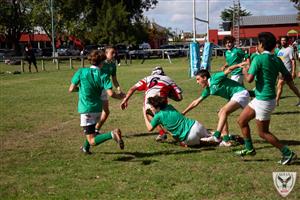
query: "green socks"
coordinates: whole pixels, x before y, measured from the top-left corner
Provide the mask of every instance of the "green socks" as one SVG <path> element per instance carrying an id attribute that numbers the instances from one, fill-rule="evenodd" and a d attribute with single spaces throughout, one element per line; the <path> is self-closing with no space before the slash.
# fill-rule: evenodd
<path id="1" fill-rule="evenodd" d="M 253 146 L 251 138 L 245 138 L 244 140 L 245 144 L 245 148 L 248 150 L 250 150 L 254 149 Z"/>
<path id="2" fill-rule="evenodd" d="M 288 156 L 291 155 L 291 150 L 286 146 L 284 146 L 281 150 L 281 151 L 284 156 Z"/>
<path id="3" fill-rule="evenodd" d="M 112 135 L 110 131 L 109 133 L 105 133 L 97 135 L 95 138 L 95 145 L 98 145 L 108 140 L 112 139 Z"/>
<path id="4" fill-rule="evenodd" d="M 86 139 L 83 145 L 84 149 L 88 151 L 89 151 L 90 147 L 90 145 L 87 139 Z"/>
<path id="5" fill-rule="evenodd" d="M 219 138 L 220 138 L 221 134 L 220 131 L 215 131 L 213 135 L 214 137 Z"/>
<path id="6" fill-rule="evenodd" d="M 230 140 L 230 136 L 228 135 L 224 135 L 222 140 L 225 142 L 228 142 Z"/>

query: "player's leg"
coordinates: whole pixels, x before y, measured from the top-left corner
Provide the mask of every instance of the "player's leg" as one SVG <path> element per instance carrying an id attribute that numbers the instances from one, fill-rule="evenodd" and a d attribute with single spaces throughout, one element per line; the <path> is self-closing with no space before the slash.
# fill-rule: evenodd
<path id="1" fill-rule="evenodd" d="M 236 154 L 241 156 L 248 155 L 255 155 L 255 151 L 252 142 L 250 131 L 249 121 L 251 121 L 255 116 L 255 110 L 251 107 L 249 105 L 245 107 L 239 116 L 238 121 L 239 126 L 240 126 L 244 141 L 245 147 L 243 150 L 239 151 L 236 152 Z"/>
<path id="2" fill-rule="evenodd" d="M 277 88 L 277 92 L 276 101 L 276 105 L 279 106 L 279 102 L 283 89 L 284 83 L 285 83 L 283 79 L 281 78 L 278 79 Z"/>
<path id="3" fill-rule="evenodd" d="M 28 59 L 28 67 L 30 73 L 31 71 L 31 61 L 32 60 Z"/>
<path id="4" fill-rule="evenodd" d="M 199 145 L 201 140 L 201 138 L 207 138 L 211 136 L 209 132 L 202 124 L 197 121 L 196 121 L 192 127 L 191 128 L 189 133 L 187 137 L 187 138 L 182 142 L 188 146 L 192 146 Z"/>
<path id="5" fill-rule="evenodd" d="M 102 106 L 102 111 L 100 119 L 96 125 L 96 132 L 99 132 L 101 129 L 103 125 L 107 119 L 110 113 L 109 106 L 108 96 L 106 91 L 104 89 L 101 94 Z"/>
<path id="6" fill-rule="evenodd" d="M 242 107 L 235 101 L 229 101 L 226 105 L 221 108 L 218 114 L 219 119 L 218 122 L 217 129 L 211 137 L 207 138 L 203 138 L 202 141 L 208 141 L 206 142 L 212 141 L 217 142 L 221 142 L 221 132 L 224 128 L 224 127 L 227 122 L 227 118 L 229 114 Z M 226 143 L 227 142 L 229 141 L 228 132 L 228 127 L 225 127 L 225 128 L 227 132 L 226 135 L 228 136 L 223 137 Z"/>
<path id="7" fill-rule="evenodd" d="M 37 63 L 36 64 L 36 59 L 33 59 L 32 62 L 36 70 L 36 72 L 38 72 Z"/>

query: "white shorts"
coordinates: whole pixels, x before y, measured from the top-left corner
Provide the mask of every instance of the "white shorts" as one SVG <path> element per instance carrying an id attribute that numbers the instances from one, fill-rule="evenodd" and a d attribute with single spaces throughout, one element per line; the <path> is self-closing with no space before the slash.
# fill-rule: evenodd
<path id="1" fill-rule="evenodd" d="M 87 126 L 94 125 L 99 121 L 100 117 L 100 113 L 83 113 L 85 114 L 80 114 L 80 126 Z"/>
<path id="2" fill-rule="evenodd" d="M 240 75 L 231 75 L 231 80 L 233 80 L 241 84 L 242 86 L 243 84 L 243 74 L 238 74 Z"/>
<path id="3" fill-rule="evenodd" d="M 191 128 L 189 133 L 187 137 L 184 141 L 185 144 L 189 146 L 198 145 L 200 144 L 200 139 L 205 137 L 209 137 L 210 135 L 208 130 L 201 124 L 200 124 L 197 120 Z"/>
<path id="4" fill-rule="evenodd" d="M 101 95 L 101 100 L 104 101 L 108 101 L 108 96 L 106 90 L 102 90 Z"/>
<path id="5" fill-rule="evenodd" d="M 276 106 L 276 100 L 274 99 L 265 101 L 263 100 L 257 100 L 255 97 L 249 104 L 249 105 L 255 112 L 256 117 L 255 118 L 260 121 L 265 121 L 270 120 L 271 116 L 271 114 L 275 108 Z"/>
<path id="6" fill-rule="evenodd" d="M 238 92 L 234 94 L 230 100 L 230 101 L 234 101 L 241 105 L 242 107 L 243 108 L 247 106 L 250 100 L 250 96 L 248 91 L 247 90 L 243 90 L 243 91 Z"/>

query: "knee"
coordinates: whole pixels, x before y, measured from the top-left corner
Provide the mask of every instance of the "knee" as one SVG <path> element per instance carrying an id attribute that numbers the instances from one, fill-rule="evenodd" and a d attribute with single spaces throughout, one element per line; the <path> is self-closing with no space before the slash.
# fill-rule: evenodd
<path id="1" fill-rule="evenodd" d="M 93 138 L 89 138 L 87 139 L 90 145 L 94 146 L 95 144 L 95 139 Z"/>
<path id="2" fill-rule="evenodd" d="M 248 125 L 247 121 L 240 117 L 237 119 L 237 122 L 241 128 L 247 126 Z"/>

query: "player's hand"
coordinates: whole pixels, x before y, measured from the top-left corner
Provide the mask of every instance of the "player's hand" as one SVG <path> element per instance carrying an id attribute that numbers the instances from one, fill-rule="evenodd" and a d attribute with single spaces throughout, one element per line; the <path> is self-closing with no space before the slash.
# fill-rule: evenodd
<path id="1" fill-rule="evenodd" d="M 128 107 L 128 102 L 126 101 L 122 101 L 120 105 L 121 109 L 124 110 Z"/>

